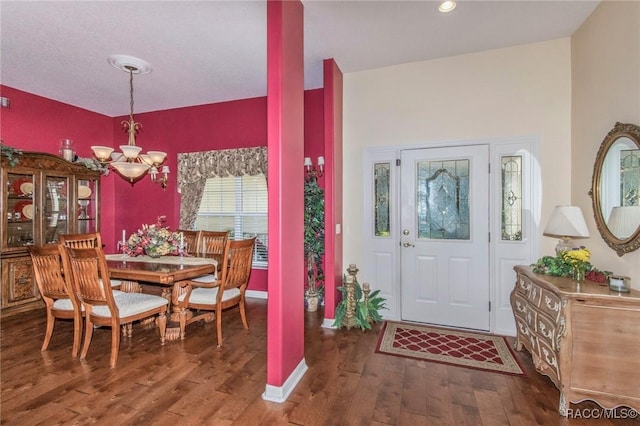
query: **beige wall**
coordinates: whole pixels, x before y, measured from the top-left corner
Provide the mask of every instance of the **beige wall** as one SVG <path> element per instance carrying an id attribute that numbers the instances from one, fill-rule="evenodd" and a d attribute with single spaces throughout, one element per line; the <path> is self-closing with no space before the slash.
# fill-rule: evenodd
<path id="1" fill-rule="evenodd" d="M 591 184 L 593 164 L 601 142 L 617 121 L 640 125 L 640 2 L 618 1 L 602 2 L 571 39 L 572 63 L 572 148 L 571 201 L 583 209 L 591 235 L 584 243 L 592 252 L 592 263 L 597 267 L 632 277 L 632 286 L 640 290 L 640 250 L 620 257 L 601 239 L 593 218 L 591 200 L 587 194 Z"/>
<path id="2" fill-rule="evenodd" d="M 541 140 L 540 153 L 543 199 L 539 216 L 543 228 L 554 206 L 571 202 L 571 165 L 570 161 L 571 121 L 571 67 L 570 40 L 566 38 L 551 41 L 441 59 L 407 64 L 344 75 L 344 264 L 355 263 L 362 266 L 363 171 L 362 166 L 364 150 L 369 147 L 417 145 L 469 140 L 527 136 L 536 136 Z M 557 240 L 541 236 L 540 254 L 552 253 Z M 366 271 L 362 271 L 360 279 L 367 280 Z"/>

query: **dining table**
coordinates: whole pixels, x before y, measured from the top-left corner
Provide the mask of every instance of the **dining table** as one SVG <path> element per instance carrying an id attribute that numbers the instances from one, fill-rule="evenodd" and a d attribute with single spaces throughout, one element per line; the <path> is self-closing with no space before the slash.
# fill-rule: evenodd
<path id="1" fill-rule="evenodd" d="M 216 276 L 218 268 L 218 262 L 215 258 L 187 256 L 170 256 L 152 257 L 145 255 L 135 257 L 121 254 L 107 254 L 106 257 L 110 278 L 121 280 L 120 290 L 128 292 L 142 292 L 142 285 L 161 287 L 161 296 L 166 298 L 171 304 L 171 294 L 174 283 L 209 274 Z M 177 313 L 170 317 L 165 338 L 169 340 L 176 340 L 179 335 L 179 326 L 175 322 Z"/>

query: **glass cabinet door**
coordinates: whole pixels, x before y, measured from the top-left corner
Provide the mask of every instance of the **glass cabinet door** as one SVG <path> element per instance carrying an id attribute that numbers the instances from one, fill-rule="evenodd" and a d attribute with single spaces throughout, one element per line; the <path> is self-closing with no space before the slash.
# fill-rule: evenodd
<path id="1" fill-rule="evenodd" d="M 98 184 L 96 179 L 78 179 L 77 194 L 78 201 L 76 218 L 78 222 L 76 228 L 79 233 L 97 232 L 97 219 L 98 205 L 97 188 Z"/>
<path id="2" fill-rule="evenodd" d="M 7 247 L 18 247 L 34 243 L 35 227 L 35 223 L 34 218 L 35 214 L 34 195 L 34 175 L 30 174 L 19 174 L 9 173 L 7 180 L 7 208 L 6 212 L 7 228 Z"/>
<path id="3" fill-rule="evenodd" d="M 54 243 L 58 241 L 58 235 L 69 233 L 69 224 L 68 220 L 69 214 L 69 208 L 68 204 L 69 194 L 69 178 L 65 177 L 45 176 L 43 212 L 42 218 L 43 240 L 43 244 Z"/>

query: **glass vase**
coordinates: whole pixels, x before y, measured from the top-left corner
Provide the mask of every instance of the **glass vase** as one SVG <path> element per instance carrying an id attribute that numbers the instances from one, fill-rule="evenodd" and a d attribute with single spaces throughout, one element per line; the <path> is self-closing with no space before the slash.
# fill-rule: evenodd
<path id="1" fill-rule="evenodd" d="M 582 282 L 585 280 L 585 268 L 579 266 L 575 266 L 574 265 L 572 274 L 575 281 Z"/>

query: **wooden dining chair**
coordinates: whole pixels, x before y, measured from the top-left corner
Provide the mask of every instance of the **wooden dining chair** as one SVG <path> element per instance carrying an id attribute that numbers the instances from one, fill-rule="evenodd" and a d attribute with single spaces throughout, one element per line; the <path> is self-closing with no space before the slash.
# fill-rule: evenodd
<path id="1" fill-rule="evenodd" d="M 80 346 L 82 327 L 82 313 L 80 303 L 75 294 L 72 285 L 68 276 L 63 274 L 63 264 L 62 257 L 64 253 L 60 244 L 49 244 L 42 246 L 28 246 L 28 250 L 31 257 L 35 280 L 41 296 L 45 304 L 47 321 L 44 341 L 40 351 L 47 351 L 53 332 L 56 319 L 73 319 L 73 336 L 72 357 L 77 357 Z"/>
<path id="2" fill-rule="evenodd" d="M 222 346 L 222 310 L 238 305 L 244 329 L 248 329 L 245 306 L 245 293 L 251 271 L 255 241 L 255 237 L 247 240 L 227 240 L 222 257 L 222 266 L 219 280 L 209 283 L 198 282 L 193 280 L 180 281 L 175 284 L 172 297 L 174 305 L 179 312 L 180 332 L 181 339 L 185 338 L 185 329 L 188 324 L 204 319 L 211 322 L 215 317 L 217 330 L 217 345 Z M 191 316 L 191 309 L 199 311 Z"/>
<path id="3" fill-rule="evenodd" d="M 198 241 L 200 237 L 200 231 L 190 230 L 177 230 L 178 233 L 182 234 L 185 247 L 184 246 L 185 254 L 192 256 L 199 256 L 198 249 Z"/>
<path id="4" fill-rule="evenodd" d="M 77 248 L 82 248 L 103 247 L 101 235 L 98 231 L 93 233 L 62 234 L 58 237 L 60 242 L 64 247 Z M 122 280 L 111 279 L 111 285 L 113 288 L 120 289 L 122 285 Z"/>
<path id="5" fill-rule="evenodd" d="M 108 268 L 103 250 L 99 247 L 89 248 L 70 248 L 66 247 L 66 256 L 63 260 L 71 271 L 73 276 L 72 283 L 75 291 L 85 310 L 85 327 L 84 341 L 80 358 L 85 359 L 91 342 L 94 326 L 111 326 L 111 344 L 110 367 L 114 368 L 117 362 L 120 344 L 120 324 L 128 324 L 151 316 L 158 315 L 158 324 L 162 346 L 165 342 L 166 315 L 168 300 L 159 296 L 141 293 L 114 292 L 111 287 Z M 130 337 L 131 328 L 128 328 Z"/>
<path id="6" fill-rule="evenodd" d="M 198 248 L 199 256 L 213 258 L 217 260 L 220 266 L 222 262 L 222 255 L 229 237 L 229 233 L 226 231 L 213 231 L 201 230 L 198 243 Z"/>
<path id="7" fill-rule="evenodd" d="M 64 234 L 59 235 L 59 240 L 65 247 L 80 248 L 103 247 L 102 242 L 101 235 L 98 231 L 93 233 Z"/>

